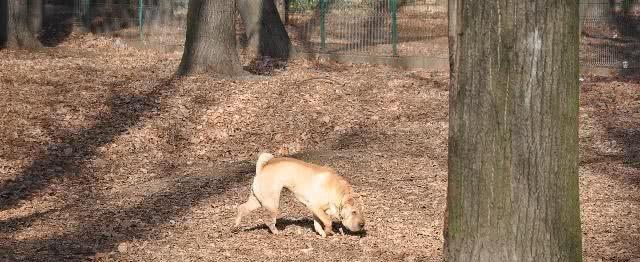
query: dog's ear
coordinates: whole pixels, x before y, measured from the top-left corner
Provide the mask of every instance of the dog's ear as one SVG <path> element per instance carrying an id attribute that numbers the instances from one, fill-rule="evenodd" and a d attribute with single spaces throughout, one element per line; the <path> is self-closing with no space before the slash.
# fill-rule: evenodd
<path id="1" fill-rule="evenodd" d="M 347 204 L 352 205 L 354 204 L 354 199 L 352 195 L 350 194 L 346 195 L 345 195 L 342 200 L 343 205 Z"/>
<path id="2" fill-rule="evenodd" d="M 365 206 L 364 203 L 363 199 L 363 195 L 361 194 L 354 193 L 353 195 L 352 193 L 352 197 L 355 199 L 357 198 L 360 205 L 360 208 L 364 211 Z"/>

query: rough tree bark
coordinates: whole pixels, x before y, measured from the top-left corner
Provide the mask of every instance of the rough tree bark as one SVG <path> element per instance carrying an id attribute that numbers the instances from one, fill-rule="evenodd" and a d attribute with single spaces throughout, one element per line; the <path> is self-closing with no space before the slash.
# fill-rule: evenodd
<path id="1" fill-rule="evenodd" d="M 187 17 L 187 28 L 185 46 L 178 74 L 203 73 L 210 73 L 231 76 L 240 76 L 248 74 L 242 69 L 236 47 L 235 24 L 234 16 L 235 6 L 235 0 L 191 0 L 189 3 Z"/>
<path id="2" fill-rule="evenodd" d="M 29 1 L 15 0 L 0 0 L 0 47 L 13 48 L 39 48 L 41 45 L 36 36 L 37 32 L 32 31 L 32 28 L 30 20 Z"/>
<path id="3" fill-rule="evenodd" d="M 510 0 L 450 0 L 449 5 L 450 58 L 451 68 L 449 123 L 449 172 L 444 255 L 446 261 L 581 261 L 581 232 L 578 189 L 578 0 L 544 0 L 532 1 Z"/>
<path id="4" fill-rule="evenodd" d="M 248 39 L 248 47 L 249 52 L 259 56 L 268 56 L 273 58 L 288 59 L 291 55 L 293 51 L 290 40 L 283 23 L 279 16 L 273 0 L 237 0 L 237 7 L 240 14 L 245 25 L 246 34 Z"/>

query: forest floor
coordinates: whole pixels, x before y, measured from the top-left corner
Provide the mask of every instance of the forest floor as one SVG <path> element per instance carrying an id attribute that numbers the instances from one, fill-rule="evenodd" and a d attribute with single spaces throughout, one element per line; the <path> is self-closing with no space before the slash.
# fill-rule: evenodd
<path id="1" fill-rule="evenodd" d="M 114 39 L 77 34 L 59 46 L 37 52 L 0 50 L 0 212 L 0 261 L 21 261 L 281 261 L 442 261 L 442 230 L 447 178 L 448 72 L 398 69 L 381 66 L 339 64 L 323 61 L 294 60 L 285 65 L 267 62 L 248 65 L 247 70 L 269 74 L 264 79 L 251 81 L 222 80 L 205 76 L 173 77 L 182 54 L 135 49 Z M 581 85 L 580 126 L 580 193 L 585 261 L 640 261 L 640 81 L 636 78 L 584 76 Z M 338 235 L 323 239 L 313 232 L 309 213 L 287 193 L 283 200 L 278 225 L 284 234 L 272 236 L 262 222 L 267 212 L 255 212 L 244 219 L 241 232 L 231 232 L 236 206 L 248 198 L 256 154 L 264 150 L 334 167 L 363 195 L 366 204 L 367 230 L 364 235 Z"/>

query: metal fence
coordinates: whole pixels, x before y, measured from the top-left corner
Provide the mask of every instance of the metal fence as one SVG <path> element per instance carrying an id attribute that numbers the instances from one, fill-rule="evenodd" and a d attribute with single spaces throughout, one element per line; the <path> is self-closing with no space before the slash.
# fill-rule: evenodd
<path id="1" fill-rule="evenodd" d="M 87 31 L 92 33 L 117 37 L 132 45 L 141 46 L 149 46 L 174 49 L 183 47 L 186 30 L 186 15 L 188 0 L 171 0 L 172 8 L 172 15 L 170 20 L 161 19 L 158 4 L 150 0 L 124 0 L 120 1 L 114 0 L 107 1 L 103 0 L 76 0 L 72 1 L 56 0 L 45 0 L 45 7 L 43 29 L 40 34 L 41 41 L 46 45 L 55 45 L 63 40 L 74 30 Z"/>
<path id="2" fill-rule="evenodd" d="M 446 1 L 426 0 L 412 0 L 406 1 L 396 0 L 299 0 L 289 2 L 289 7 L 287 27 L 297 49 L 304 52 L 350 54 L 355 55 L 409 57 L 447 57 L 447 12 Z"/>
<path id="3" fill-rule="evenodd" d="M 640 1 L 632 0 L 584 0 L 580 2 L 581 20 L 581 36 L 580 55 L 581 63 L 583 67 L 602 67 L 627 69 L 636 68 L 640 68 Z"/>
<path id="4" fill-rule="evenodd" d="M 341 57 L 355 56 L 370 58 L 401 59 L 413 59 L 415 65 L 424 67 L 434 64 L 426 61 L 438 61 L 437 64 L 446 66 L 448 54 L 447 23 L 447 0 L 287 0 L 286 27 L 294 46 L 298 52 L 305 53 L 333 55 Z M 53 21 L 50 25 L 58 25 L 60 21 L 71 21 L 77 27 L 122 38 L 131 44 L 177 51 L 183 48 L 186 29 L 186 15 L 188 0 L 171 0 L 174 14 L 171 21 L 158 21 L 158 2 L 167 0 L 77 0 L 73 1 L 47 0 L 45 14 Z M 582 0 L 580 4 L 581 33 L 580 58 L 583 67 L 640 68 L 640 0 Z M 69 30 L 44 30 L 56 34 L 63 34 Z M 368 60 L 360 61 L 385 63 L 390 60 Z M 239 17 L 238 36 L 243 34 Z"/>

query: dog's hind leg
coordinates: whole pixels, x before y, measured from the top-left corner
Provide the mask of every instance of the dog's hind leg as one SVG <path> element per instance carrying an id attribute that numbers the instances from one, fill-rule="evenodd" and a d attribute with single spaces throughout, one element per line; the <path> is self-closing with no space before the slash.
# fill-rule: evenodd
<path id="1" fill-rule="evenodd" d="M 260 196 L 268 195 L 271 197 L 261 197 L 261 205 L 265 208 L 270 212 L 270 216 L 266 223 L 270 231 L 274 234 L 278 234 L 280 232 L 276 227 L 276 223 L 278 215 L 279 204 L 280 196 L 280 192 L 274 191 L 266 195 L 264 193 Z"/>
<path id="2" fill-rule="evenodd" d="M 242 217 L 246 216 L 248 214 L 252 211 L 262 206 L 261 205 L 261 204 L 253 193 L 252 192 L 246 203 L 242 204 L 238 207 L 238 214 L 235 221 L 235 227 L 237 227 L 240 225 Z"/>
<path id="3" fill-rule="evenodd" d="M 274 234 L 279 234 L 279 230 L 275 227 L 278 215 L 278 209 L 276 208 L 274 209 L 270 208 L 266 208 L 270 211 L 271 215 L 269 220 L 267 223 L 267 225 L 270 231 Z"/>

